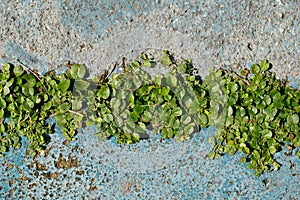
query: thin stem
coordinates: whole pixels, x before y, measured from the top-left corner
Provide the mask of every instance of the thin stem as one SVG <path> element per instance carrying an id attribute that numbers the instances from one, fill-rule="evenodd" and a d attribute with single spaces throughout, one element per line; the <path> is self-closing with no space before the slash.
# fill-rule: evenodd
<path id="1" fill-rule="evenodd" d="M 20 66 L 24 67 L 32 74 L 40 81 L 43 86 L 44 90 L 48 93 L 48 91 L 42 81 L 39 77 L 39 75 L 37 74 L 22 62 L 18 59 L 16 60 L 22 65 Z"/>

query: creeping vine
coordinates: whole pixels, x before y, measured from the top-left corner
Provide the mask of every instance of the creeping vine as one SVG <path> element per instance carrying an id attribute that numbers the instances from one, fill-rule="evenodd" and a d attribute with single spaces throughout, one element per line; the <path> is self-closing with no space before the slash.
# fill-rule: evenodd
<path id="1" fill-rule="evenodd" d="M 87 126 L 95 125 L 98 129 L 97 137 L 102 140 L 115 136 L 118 143 L 126 143 L 131 144 L 149 137 L 145 130 L 150 130 L 154 133 L 160 133 L 165 139 L 174 137 L 180 142 L 188 139 L 201 128 L 209 126 L 218 127 L 214 135 L 208 138 L 213 147 L 208 156 L 213 159 L 224 154 L 234 155 L 238 150 L 244 153 L 241 162 L 248 162 L 248 167 L 254 170 L 255 175 L 259 176 L 264 172 L 280 169 L 280 164 L 274 159 L 274 154 L 282 150 L 284 144 L 300 158 L 300 136 L 299 132 L 300 98 L 300 91 L 289 86 L 284 82 L 276 78 L 274 73 L 270 71 L 271 64 L 264 60 L 259 64 L 252 65 L 250 69 L 243 69 L 239 73 L 223 69 L 211 69 L 208 76 L 203 79 L 196 73 L 190 60 L 177 60 L 174 55 L 164 50 L 161 59 L 157 61 L 143 53 L 138 59 L 125 66 L 124 59 L 121 67 L 114 65 L 111 72 L 106 71 L 99 77 L 95 76 L 87 80 L 87 69 L 84 65 L 72 64 L 66 72 L 59 75 L 55 73 L 46 73 L 43 77 L 21 63 L 21 65 L 4 64 L 0 72 L 0 155 L 4 155 L 10 148 L 17 149 L 21 147 L 21 137 L 27 137 L 30 142 L 29 149 L 32 156 L 46 148 L 50 135 L 54 131 L 52 126 L 48 121 L 49 117 L 54 117 L 67 141 L 74 140 L 78 129 Z M 168 72 L 152 76 L 146 71 L 158 65 L 164 66 Z"/>

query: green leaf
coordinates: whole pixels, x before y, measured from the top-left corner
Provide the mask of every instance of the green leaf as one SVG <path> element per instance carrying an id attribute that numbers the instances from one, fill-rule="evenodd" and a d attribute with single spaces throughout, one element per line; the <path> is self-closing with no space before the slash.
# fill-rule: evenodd
<path id="1" fill-rule="evenodd" d="M 7 147 L 5 146 L 0 146 L 0 152 L 6 152 L 7 151 Z M 2 155 L 4 154 L 0 154 L 0 157 L 4 156 Z"/>
<path id="2" fill-rule="evenodd" d="M 1 96 L 0 98 L 0 109 L 4 109 L 6 106 L 6 102 Z"/>
<path id="3" fill-rule="evenodd" d="M 145 61 L 148 60 L 149 60 L 148 55 L 144 53 L 142 53 L 140 57 L 141 59 Z"/>
<path id="4" fill-rule="evenodd" d="M 267 129 L 264 129 L 262 132 L 262 134 L 265 139 L 269 139 L 272 138 L 272 134 L 273 135 L 271 130 Z"/>
<path id="5" fill-rule="evenodd" d="M 17 78 L 18 77 L 21 76 L 24 72 L 23 67 L 18 65 L 14 67 L 13 72 Z"/>
<path id="6" fill-rule="evenodd" d="M 244 117 L 246 114 L 246 110 L 242 107 L 240 107 L 239 110 L 239 115 L 240 117 Z"/>
<path id="7" fill-rule="evenodd" d="M 241 163 L 245 163 L 247 160 L 247 156 L 245 156 L 241 158 L 240 161 Z"/>
<path id="8" fill-rule="evenodd" d="M 262 109 L 263 109 L 267 106 L 266 105 L 265 101 L 261 101 L 258 105 L 257 103 L 257 108 Z"/>
<path id="9" fill-rule="evenodd" d="M 132 67 L 136 67 L 135 68 L 140 66 L 141 65 L 139 61 L 135 60 L 137 61 L 133 61 L 131 64 Z"/>
<path id="10" fill-rule="evenodd" d="M 184 127 L 184 134 L 189 135 L 193 133 L 194 131 L 195 124 L 193 123 L 189 124 L 189 125 Z"/>
<path id="11" fill-rule="evenodd" d="M 269 69 L 270 65 L 266 60 L 262 60 L 260 64 L 260 67 L 262 71 L 267 71 Z"/>
<path id="12" fill-rule="evenodd" d="M 134 132 L 132 135 L 132 139 L 135 143 L 136 142 L 140 140 L 140 135 L 139 134 Z"/>
<path id="13" fill-rule="evenodd" d="M 138 126 L 136 126 L 137 128 L 137 132 L 145 133 L 143 132 L 145 132 L 147 128 L 145 124 L 146 123 L 140 122 L 138 122 Z"/>
<path id="14" fill-rule="evenodd" d="M 68 79 L 62 79 L 58 85 L 58 89 L 63 92 L 65 92 L 69 89 L 70 85 L 70 80 Z"/>
<path id="15" fill-rule="evenodd" d="M 95 125 L 95 122 L 90 120 L 86 120 L 86 126 L 91 126 Z"/>
<path id="16" fill-rule="evenodd" d="M 156 75 L 153 79 L 153 83 L 156 85 L 160 86 L 163 78 L 163 75 L 161 74 Z"/>
<path id="17" fill-rule="evenodd" d="M 177 69 L 180 74 L 185 74 L 187 69 L 187 68 L 186 64 L 182 64 L 178 65 Z"/>
<path id="18" fill-rule="evenodd" d="M 142 113 L 144 109 L 143 110 L 143 106 L 136 104 L 138 105 L 135 105 L 133 109 L 135 113 L 136 112 L 137 114 L 141 114 Z"/>
<path id="19" fill-rule="evenodd" d="M 110 91 L 109 87 L 105 86 L 102 86 L 99 91 L 100 98 L 101 96 L 103 99 L 107 99 L 110 95 Z"/>
<path id="20" fill-rule="evenodd" d="M 113 115 L 111 114 L 105 114 L 104 117 L 104 121 L 108 123 L 112 122 L 113 120 Z"/>
<path id="21" fill-rule="evenodd" d="M 278 171 L 278 169 L 279 169 L 281 165 L 277 162 L 273 162 L 274 171 Z"/>
<path id="22" fill-rule="evenodd" d="M 147 123 L 151 121 L 152 117 L 152 114 L 150 112 L 146 111 L 141 115 L 141 117 L 142 121 Z"/>
<path id="23" fill-rule="evenodd" d="M 32 87 L 31 87 L 26 86 L 22 87 L 22 92 L 26 97 L 30 97 L 34 95 L 34 88 Z"/>
<path id="24" fill-rule="evenodd" d="M 173 138 L 174 136 L 174 130 L 173 132 L 172 128 L 164 128 L 162 131 L 162 138 L 166 139 L 167 138 Z"/>
<path id="25" fill-rule="evenodd" d="M 241 75 L 246 77 L 249 73 L 249 70 L 247 69 L 243 69 L 243 71 L 242 69 L 240 73 Z"/>
<path id="26" fill-rule="evenodd" d="M 23 102 L 23 107 L 27 112 L 31 112 L 31 111 L 34 106 L 34 102 L 32 101 L 28 98 L 27 97 L 24 103 Z"/>
<path id="27" fill-rule="evenodd" d="M 9 81 L 6 81 L 5 86 L 5 87 L 9 87 L 8 88 L 14 84 L 15 79 L 14 78 L 10 78 L 12 79 L 9 79 Z"/>
<path id="28" fill-rule="evenodd" d="M 300 159 L 300 150 L 298 150 L 297 152 L 296 150 L 295 156 L 298 156 Z"/>
<path id="29" fill-rule="evenodd" d="M 273 95 L 272 94 L 273 98 L 273 101 L 276 102 L 281 101 L 281 95 L 279 91 L 275 91 Z"/>
<path id="30" fill-rule="evenodd" d="M 11 65 L 9 63 L 5 63 L 4 65 L 3 63 L 2 70 L 4 73 L 9 73 L 11 68 Z"/>
<path id="31" fill-rule="evenodd" d="M 75 80 L 74 85 L 74 90 L 85 91 L 87 90 L 90 84 L 89 82 L 82 80 Z"/>
<path id="32" fill-rule="evenodd" d="M 264 111 L 264 112 L 272 121 L 274 119 L 275 115 L 276 115 L 278 110 L 276 109 L 278 108 L 273 107 L 275 108 L 266 108 Z"/>
<path id="33" fill-rule="evenodd" d="M 234 113 L 232 106 L 228 106 L 227 111 L 228 116 L 229 116 L 233 115 L 233 111 Z"/>
<path id="34" fill-rule="evenodd" d="M 215 71 L 215 77 L 221 77 L 223 74 L 223 70 L 221 69 L 219 69 Z"/>
<path id="35" fill-rule="evenodd" d="M 200 113 L 199 116 L 200 123 L 203 127 L 204 126 L 208 125 L 209 120 L 208 116 L 204 113 Z"/>
<path id="36" fill-rule="evenodd" d="M 238 90 L 238 85 L 236 83 L 232 82 L 231 81 L 228 85 L 228 89 L 232 92 L 234 92 Z"/>
<path id="37" fill-rule="evenodd" d="M 151 68 L 151 66 L 152 66 L 150 61 L 146 60 L 144 61 L 143 62 L 143 66 L 148 67 L 146 68 Z"/>
<path id="38" fill-rule="evenodd" d="M 172 110 L 172 115 L 177 116 L 181 116 L 182 115 L 182 111 L 180 107 L 177 107 Z"/>
<path id="39" fill-rule="evenodd" d="M 40 96 L 38 95 L 36 95 L 32 97 L 33 102 L 36 104 L 42 103 L 41 102 L 42 100 Z"/>
<path id="40" fill-rule="evenodd" d="M 164 55 L 161 60 L 162 61 L 160 61 L 163 66 L 170 66 L 172 63 L 172 61 L 169 55 Z"/>
<path id="41" fill-rule="evenodd" d="M 170 91 L 170 87 L 163 87 L 161 90 L 161 95 L 166 96 L 168 95 Z"/>
<path id="42" fill-rule="evenodd" d="M 264 98 L 263 98 L 266 104 L 267 105 L 271 104 L 272 100 L 270 96 L 266 95 L 265 94 Z"/>
<path id="43" fill-rule="evenodd" d="M 4 117 L 4 110 L 2 109 L 0 109 L 0 119 L 3 119 Z"/>
<path id="44" fill-rule="evenodd" d="M 43 108 L 46 112 L 47 111 L 51 108 L 52 104 L 49 100 L 48 103 L 47 101 L 44 105 L 43 103 Z"/>
<path id="45" fill-rule="evenodd" d="M 177 98 L 180 100 L 181 100 L 186 96 L 185 92 L 186 94 L 186 90 L 185 89 L 181 87 L 177 87 L 174 92 L 175 93 Z M 185 100 L 188 98 L 190 97 L 188 97 L 187 96 Z M 192 99 L 190 98 L 190 102 Z"/>
<path id="46" fill-rule="evenodd" d="M 139 118 L 139 114 L 135 112 L 131 112 L 129 116 L 130 116 L 130 118 L 133 122 L 137 122 Z"/>
<path id="47" fill-rule="evenodd" d="M 79 110 L 82 108 L 82 101 L 80 100 L 72 100 L 72 110 L 78 111 Z"/>
<path id="48" fill-rule="evenodd" d="M 291 116 L 292 123 L 293 122 L 295 124 L 299 124 L 299 115 L 295 113 Z"/>
<path id="49" fill-rule="evenodd" d="M 111 98 L 110 103 L 111 106 L 114 112 L 119 112 L 120 111 L 121 101 L 120 99 L 113 97 L 115 98 Z"/>
<path id="50" fill-rule="evenodd" d="M 228 145 L 226 145 L 224 151 L 224 152 L 229 154 L 230 155 L 234 155 L 237 151 L 237 150 L 234 146 Z"/>
<path id="51" fill-rule="evenodd" d="M 218 83 L 214 82 L 212 85 L 210 92 L 213 93 L 219 94 L 221 92 L 220 85 Z"/>
<path id="52" fill-rule="evenodd" d="M 25 74 L 23 77 L 24 80 L 26 80 L 25 86 L 28 87 L 34 87 L 36 84 L 36 77 L 34 75 L 30 74 Z"/>
<path id="53" fill-rule="evenodd" d="M 65 113 L 70 110 L 70 104 L 66 103 L 64 103 L 58 106 L 58 111 L 61 113 Z"/>
<path id="54" fill-rule="evenodd" d="M 78 64 L 73 64 L 71 67 L 71 69 L 69 71 L 70 74 L 72 79 L 81 79 L 85 77 L 87 69 L 86 70 L 86 66 Z"/>
<path id="55" fill-rule="evenodd" d="M 0 134 L 5 132 L 5 127 L 3 123 L 1 123 L 0 126 Z"/>
<path id="56" fill-rule="evenodd" d="M 177 84 L 177 79 L 174 75 L 168 74 L 167 73 L 166 80 L 166 84 L 167 82 L 168 86 L 175 87 Z"/>
<path id="57" fill-rule="evenodd" d="M 174 130 L 170 128 L 168 130 L 168 138 L 173 138 L 174 136 Z"/>
<path id="58" fill-rule="evenodd" d="M 247 147 L 242 147 L 241 151 L 245 154 L 248 155 L 250 154 L 250 149 Z"/>
<path id="59" fill-rule="evenodd" d="M 178 117 L 171 117 L 169 124 L 174 130 L 179 128 L 181 124 L 179 119 L 176 118 Z"/>
<path id="60" fill-rule="evenodd" d="M 185 114 L 186 115 L 182 115 L 181 119 L 181 123 L 184 125 L 188 125 L 191 121 L 192 120 L 191 117 Z"/>
<path id="61" fill-rule="evenodd" d="M 276 147 L 274 146 L 270 146 L 269 149 L 270 154 L 275 154 L 277 151 Z"/>
<path id="62" fill-rule="evenodd" d="M 187 107 L 190 114 L 194 115 L 195 114 L 198 112 L 199 112 L 199 104 L 197 100 L 194 100 L 194 101 L 190 98 L 184 98 L 183 101 L 184 104 L 183 105 Z"/>
<path id="63" fill-rule="evenodd" d="M 260 72 L 260 68 L 257 64 L 253 64 L 250 69 L 251 73 L 256 74 L 258 74 Z"/>

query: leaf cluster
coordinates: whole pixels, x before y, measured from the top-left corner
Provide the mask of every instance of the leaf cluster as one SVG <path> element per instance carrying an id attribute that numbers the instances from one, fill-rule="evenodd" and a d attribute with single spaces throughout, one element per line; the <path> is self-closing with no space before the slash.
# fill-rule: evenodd
<path id="1" fill-rule="evenodd" d="M 75 112 L 70 112 L 72 107 L 73 100 L 72 99 L 72 86 L 77 78 L 77 73 L 82 75 L 82 71 L 74 72 L 79 69 L 86 69 L 81 65 L 74 65 L 67 73 L 58 76 L 54 74 L 42 76 L 35 73 L 31 70 L 27 71 L 20 65 L 14 66 L 11 64 L 4 64 L 0 72 L 0 146 L 0 152 L 5 152 L 12 148 L 17 149 L 21 147 L 21 139 L 23 135 L 28 138 L 30 142 L 29 150 L 31 155 L 35 155 L 37 151 L 42 151 L 50 140 L 50 135 L 53 131 L 53 126 L 48 121 L 49 117 L 54 116 L 58 125 L 62 127 L 62 131 L 67 140 L 71 140 L 82 119 L 82 115 Z"/>
<path id="2" fill-rule="evenodd" d="M 276 79 L 275 74 L 270 71 L 271 65 L 265 60 L 237 73 L 223 69 L 211 69 L 208 76 L 203 80 L 196 74 L 190 60 L 177 60 L 174 55 L 165 50 L 159 62 L 145 54 L 141 54 L 140 58 L 126 65 L 118 66 L 124 70 L 120 73 L 114 72 L 108 75 L 107 71 L 99 77 L 95 76 L 91 79 L 87 79 L 88 72 L 84 65 L 74 64 L 64 73 L 57 75 L 51 72 L 41 76 L 18 65 L 4 64 L 0 72 L 0 155 L 11 148 L 18 149 L 21 145 L 21 138 L 25 135 L 30 141 L 30 154 L 34 155 L 45 148 L 50 139 L 50 135 L 53 131 L 53 124 L 48 123 L 49 117 L 54 117 L 67 141 L 74 140 L 78 129 L 84 126 L 95 125 L 98 129 L 97 137 L 102 140 L 115 137 L 118 143 L 124 143 L 131 144 L 147 138 L 146 130 L 150 130 L 154 133 L 160 133 L 164 139 L 175 137 L 179 142 L 190 139 L 193 133 L 203 127 L 212 126 L 217 126 L 216 134 L 208 139 L 214 147 L 208 156 L 213 159 L 224 154 L 232 155 L 239 151 L 245 153 L 240 162 L 248 162 L 248 167 L 254 170 L 257 176 L 267 171 L 280 169 L 280 165 L 274 158 L 274 154 L 282 149 L 285 144 L 292 150 L 300 147 L 299 121 L 300 111 L 300 91 L 292 88 L 282 81 Z M 158 64 L 170 69 L 167 73 L 150 76 L 145 69 L 153 67 Z M 300 150 L 295 153 L 300 157 Z"/>
<path id="3" fill-rule="evenodd" d="M 225 153 L 232 155 L 237 151 L 243 152 L 245 156 L 241 160 L 241 162 L 248 162 L 248 168 L 255 170 L 255 176 L 260 176 L 263 172 L 271 170 L 277 171 L 281 165 L 274 159 L 274 154 L 280 151 L 285 144 L 293 149 L 300 146 L 299 122 L 300 110 L 300 91 L 292 88 L 280 80 L 276 79 L 275 74 L 269 70 L 271 66 L 267 61 L 263 60 L 259 65 L 255 64 L 251 66 L 250 70 L 244 69 L 238 74 L 234 72 L 220 69 L 210 74 L 206 79 L 209 86 L 211 99 L 210 101 L 211 125 L 215 125 L 218 128 L 214 136 L 211 137 L 209 141 L 214 145 L 213 151 L 208 156 L 212 158 L 219 156 Z"/>
<path id="4" fill-rule="evenodd" d="M 196 77 L 191 74 L 191 63 L 186 60 L 178 64 L 172 61 L 172 57 L 166 50 L 161 60 L 161 64 L 172 69 L 168 74 L 159 74 L 152 78 L 143 68 L 151 67 L 152 59 L 143 53 L 140 60 L 135 60 L 125 67 L 125 71 L 120 74 L 113 74 L 97 87 L 95 97 L 89 101 L 89 108 L 95 111 L 88 116 L 89 125 L 94 124 L 99 128 L 98 138 L 105 139 L 112 136 L 116 137 L 118 143 L 134 143 L 141 139 L 149 137 L 145 133 L 147 129 L 151 129 L 153 133 L 161 133 L 163 138 L 171 138 L 175 137 L 179 141 L 189 139 L 191 134 L 198 128 L 200 124 L 204 126 L 208 125 L 208 117 L 204 111 L 207 107 L 207 93 L 200 80 L 196 80 Z"/>

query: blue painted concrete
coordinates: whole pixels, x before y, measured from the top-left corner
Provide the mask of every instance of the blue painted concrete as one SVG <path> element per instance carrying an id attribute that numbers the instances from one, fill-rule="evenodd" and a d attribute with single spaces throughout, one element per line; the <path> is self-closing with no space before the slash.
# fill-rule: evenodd
<path id="1" fill-rule="evenodd" d="M 79 54 L 80 50 L 88 52 L 88 47 L 78 48 L 84 43 L 100 43 L 107 38 L 118 39 L 119 32 L 123 31 L 123 35 L 139 26 L 142 31 L 159 27 L 163 35 L 165 26 L 191 37 L 193 42 L 189 43 L 197 46 L 190 52 L 199 51 L 194 53 L 194 58 L 204 58 L 203 65 L 217 64 L 230 65 L 234 57 L 243 60 L 244 64 L 258 61 L 266 57 L 275 62 L 275 70 L 281 76 L 288 76 L 293 87 L 299 88 L 299 57 L 300 51 L 299 40 L 299 2 L 286 2 L 278 0 L 273 2 L 265 1 L 254 2 L 242 1 L 167 1 L 163 0 L 145 1 L 112 0 L 108 1 L 47 1 L 42 4 L 28 0 L 22 1 L 14 1 L 0 0 L 1 19 L 0 62 L 14 62 L 18 58 L 43 72 L 47 71 L 54 63 L 69 60 L 74 60 L 83 55 L 82 61 L 98 60 L 88 54 Z M 285 148 L 275 156 L 282 165 L 280 171 L 264 174 L 258 178 L 246 166 L 239 163 L 241 153 L 234 156 L 224 156 L 213 161 L 206 157 L 212 147 L 208 144 L 207 139 L 214 131 L 213 126 L 196 133 L 192 139 L 181 143 L 171 140 L 161 141 L 159 135 L 130 146 L 116 144 L 113 138 L 109 141 L 99 142 L 92 134 L 96 131 L 91 128 L 84 130 L 77 136 L 77 140 L 66 146 L 62 144 L 64 139 L 59 129 L 52 135 L 48 153 L 38 157 L 36 161 L 25 155 L 27 140 L 23 137 L 21 150 L 8 152 L 4 158 L 0 158 L 0 199 L 205 199 L 297 199 L 300 195 L 300 162 L 298 157 L 284 155 L 288 152 Z M 67 169 L 60 168 L 57 162 L 63 160 L 76 165 Z M 143 43 L 142 36 L 135 36 L 133 43 Z M 254 54 L 247 50 L 247 43 L 251 43 Z M 111 50 L 119 53 L 117 44 Z M 92 66 L 101 68 L 102 62 Z M 35 51 L 31 44 L 38 44 Z M 14 32 L 8 36 L 8 28 Z M 143 17 L 150 20 L 143 23 Z M 171 41 L 175 44 L 179 37 Z M 130 48 L 123 51 L 130 52 Z M 116 44 L 124 42 L 120 40 Z"/>

